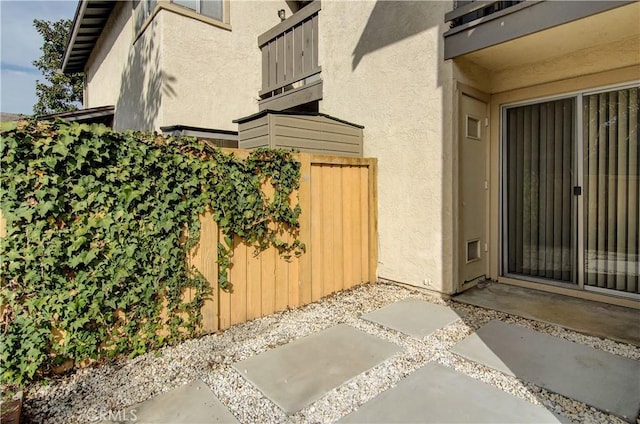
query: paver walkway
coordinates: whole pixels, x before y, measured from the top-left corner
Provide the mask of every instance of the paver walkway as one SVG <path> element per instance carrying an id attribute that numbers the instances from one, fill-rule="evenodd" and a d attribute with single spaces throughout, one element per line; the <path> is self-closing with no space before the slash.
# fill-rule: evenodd
<path id="1" fill-rule="evenodd" d="M 294 413 L 322 396 L 330 390 L 342 384 L 361 373 L 377 365 L 397 352 L 401 350 L 399 346 L 385 341 L 346 325 L 337 325 L 319 333 L 311 335 L 263 353 L 233 365 L 237 370 L 264 393 L 270 399 L 288 413 Z"/>
<path id="2" fill-rule="evenodd" d="M 386 306 L 362 316 L 363 319 L 377 323 L 381 325 L 417 338 L 423 338 L 427 337 L 437 330 L 446 326 L 460 319 L 459 313 L 448 307 L 434 304 L 423 300 L 415 299 L 406 299 Z"/>
<path id="3" fill-rule="evenodd" d="M 639 363 L 518 326 L 492 321 L 454 347 L 453 352 L 471 360 L 630 420 L 634 419 L 640 407 Z M 232 364 L 237 371 L 287 414 L 292 414 L 324 396 L 331 390 L 402 352 L 402 347 L 345 324 L 341 324 Z M 538 406 L 474 379 L 453 369 L 432 361 L 409 375 L 394 387 L 369 400 L 352 413 L 341 418 L 340 422 L 425 422 L 510 422 L 529 423 L 570 421 Z M 420 339 L 458 320 L 460 315 L 450 308 L 418 300 L 404 300 L 360 317 L 366 320 Z M 137 406 L 140 411 L 151 411 L 153 420 L 144 422 L 177 422 L 187 416 L 191 422 L 232 422 L 236 421 L 208 389 L 198 389 L 204 400 L 194 395 L 193 387 L 186 386 Z"/>
<path id="4" fill-rule="evenodd" d="M 494 320 L 485 325 L 454 347 L 453 352 L 471 360 L 532 383 L 548 390 L 585 403 L 618 416 L 632 423 L 640 411 L 640 362 L 621 357 L 590 347 L 568 341 L 519 326 Z"/>
<path id="5" fill-rule="evenodd" d="M 404 379 L 395 387 L 384 392 L 341 420 L 340 423 L 417 423 L 421 422 L 442 423 L 571 423 L 568 419 L 557 416 L 543 408 L 517 398 L 502 391 L 437 363 L 431 362 Z"/>

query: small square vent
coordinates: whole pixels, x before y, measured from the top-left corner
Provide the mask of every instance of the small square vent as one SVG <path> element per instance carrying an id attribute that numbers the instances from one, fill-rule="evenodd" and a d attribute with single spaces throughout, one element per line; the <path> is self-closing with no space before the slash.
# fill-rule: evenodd
<path id="1" fill-rule="evenodd" d="M 466 252 L 466 262 L 468 263 L 480 260 L 480 239 L 476 239 L 467 241 Z"/>

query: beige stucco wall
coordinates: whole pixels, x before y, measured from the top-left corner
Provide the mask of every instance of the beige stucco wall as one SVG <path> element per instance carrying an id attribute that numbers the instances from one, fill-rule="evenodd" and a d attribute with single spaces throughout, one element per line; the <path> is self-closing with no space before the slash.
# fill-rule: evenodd
<path id="1" fill-rule="evenodd" d="M 176 124 L 237 131 L 237 125 L 231 121 L 258 112 L 257 98 L 261 85 L 261 54 L 257 44 L 258 35 L 280 22 L 276 11 L 284 8 L 290 16 L 291 10 L 285 1 L 243 1 L 229 3 L 229 23 L 218 26 L 170 9 L 181 9 L 167 2 L 157 9 L 148 26 L 139 34 L 134 34 L 132 2 L 118 2 L 85 68 L 87 92 L 85 107 L 116 105 L 116 129 L 158 130 L 163 126 Z"/>
<path id="2" fill-rule="evenodd" d="M 118 2 L 106 24 L 104 30 L 92 52 L 85 67 L 85 73 L 86 95 L 84 99 L 84 108 L 116 104 L 120 92 L 122 71 L 126 65 L 128 55 L 133 39 L 133 28 L 131 23 L 132 9 L 131 3 L 125 2 Z"/>
<path id="3" fill-rule="evenodd" d="M 163 18 L 159 13 L 139 37 L 135 38 L 133 23 L 133 12 L 131 2 L 118 2 L 97 44 L 93 51 L 85 68 L 87 85 L 87 98 L 84 107 L 93 107 L 107 105 L 115 105 L 115 126 L 117 130 L 132 129 L 148 130 L 157 128 L 163 123 L 163 97 L 166 90 L 166 80 L 163 75 L 161 27 Z"/>
<path id="4" fill-rule="evenodd" d="M 258 36 L 280 22 L 276 12 L 280 9 L 285 9 L 290 17 L 290 10 L 284 1 L 234 1 L 229 5 L 231 31 L 167 11 L 163 11 L 163 54 L 168 90 L 164 93 L 165 109 L 163 120 L 166 125 L 178 124 L 230 130 L 237 130 L 237 124 L 232 124 L 233 120 L 258 112 L 258 92 L 261 88 L 261 54 L 257 44 Z"/>
<path id="5" fill-rule="evenodd" d="M 452 287 L 452 198 L 451 194 L 452 162 L 452 73 L 451 63 L 442 61 L 444 14 L 452 8 L 452 3 L 439 1 L 393 2 L 356 1 L 323 1 L 319 17 L 319 57 L 324 85 L 320 111 L 364 126 L 364 157 L 378 157 L 379 233 L 379 252 L 378 275 L 383 278 L 421 286 L 449 293 Z"/>

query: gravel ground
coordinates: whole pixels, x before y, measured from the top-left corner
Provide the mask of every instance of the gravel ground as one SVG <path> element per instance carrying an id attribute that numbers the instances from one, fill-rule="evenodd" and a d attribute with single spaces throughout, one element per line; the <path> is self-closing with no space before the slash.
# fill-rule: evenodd
<path id="1" fill-rule="evenodd" d="M 192 340 L 132 359 L 81 370 L 43 385 L 31 387 L 26 391 L 24 411 L 33 422 L 88 422 L 106 411 L 120 411 L 125 408 L 197 379 L 202 380 L 242 423 L 322 423 L 335 421 L 385 390 L 389 389 L 409 374 L 430 361 L 435 361 L 532 403 L 544 405 L 548 409 L 562 414 L 579 423 L 623 423 L 620 419 L 573 400 L 550 392 L 457 356 L 448 351 L 452 346 L 493 318 L 516 324 L 625 357 L 640 360 L 640 348 L 604 339 L 584 335 L 555 326 L 499 312 L 443 300 L 429 293 L 392 284 L 381 283 L 363 285 L 328 297 L 316 303 L 235 326 L 221 333 Z M 308 407 L 291 416 L 285 414 L 231 367 L 233 363 L 340 323 L 344 323 L 401 346 L 405 349 L 378 366 L 331 391 Z M 418 340 L 359 318 L 363 314 L 404 298 L 417 298 L 444 305 L 452 305 L 464 314 L 464 319 L 439 330 L 425 340 Z"/>

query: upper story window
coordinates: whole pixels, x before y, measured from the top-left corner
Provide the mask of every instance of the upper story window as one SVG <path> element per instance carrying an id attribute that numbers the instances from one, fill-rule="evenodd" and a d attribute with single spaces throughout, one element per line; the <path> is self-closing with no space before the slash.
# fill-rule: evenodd
<path id="1" fill-rule="evenodd" d="M 224 19 L 223 8 L 223 0 L 172 0 L 172 3 L 192 10 L 199 14 L 221 21 L 225 20 Z"/>

